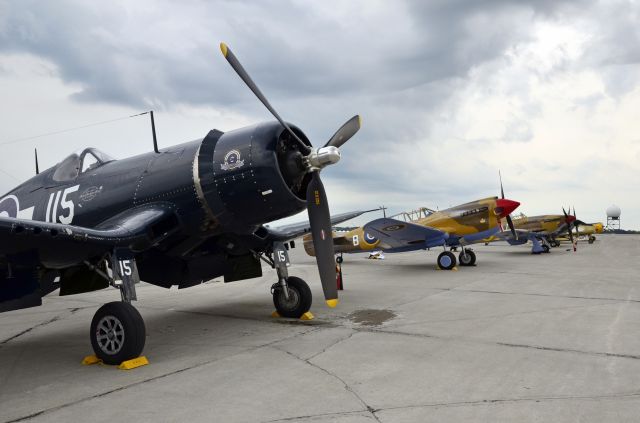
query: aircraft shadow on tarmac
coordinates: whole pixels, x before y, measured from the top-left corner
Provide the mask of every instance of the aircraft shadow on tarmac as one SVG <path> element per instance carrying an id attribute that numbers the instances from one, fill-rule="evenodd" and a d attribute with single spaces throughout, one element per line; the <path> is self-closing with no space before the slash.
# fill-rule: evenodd
<path id="1" fill-rule="evenodd" d="M 140 304 L 140 310 L 147 323 L 148 355 L 159 357 L 166 356 L 168 350 L 172 350 L 175 345 L 205 344 L 214 346 L 241 343 L 241 338 L 262 333 L 270 327 L 275 331 L 282 330 L 272 324 L 281 322 L 271 317 L 264 301 L 240 301 L 208 307 L 199 305 L 192 307 L 181 307 L 171 310 L 159 307 L 146 307 Z M 65 363 L 70 360 L 80 362 L 83 356 L 91 353 L 91 345 L 87 341 L 88 328 L 85 316 L 61 312 L 61 318 L 45 325 L 38 325 L 28 332 L 9 340 L 0 340 L 0 357 L 19 357 L 26 351 L 41 353 L 48 351 L 47 359 L 50 364 Z M 319 323 L 295 321 L 313 327 Z M 256 326 L 257 321 L 265 324 Z M 282 322 L 291 323 L 283 318 Z M 83 312 L 91 311 L 90 307 Z"/>

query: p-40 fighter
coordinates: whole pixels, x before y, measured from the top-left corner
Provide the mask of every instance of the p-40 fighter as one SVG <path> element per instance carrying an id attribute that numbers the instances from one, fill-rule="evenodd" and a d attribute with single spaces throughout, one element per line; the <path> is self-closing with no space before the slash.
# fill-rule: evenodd
<path id="1" fill-rule="evenodd" d="M 561 244 L 556 238 L 565 234 L 568 238 L 575 248 L 574 238 L 572 232 L 576 220 L 575 216 L 567 213 L 563 207 L 563 215 L 552 215 L 526 216 L 522 214 L 513 218 L 513 222 L 516 229 L 515 237 L 512 233 L 506 231 L 498 234 L 488 240 L 504 240 L 513 245 L 521 245 L 531 241 L 532 243 L 532 253 L 537 254 L 550 252 L 550 247 L 556 247 Z"/>
<path id="2" fill-rule="evenodd" d="M 138 356 L 144 347 L 145 329 L 140 313 L 129 303 L 136 298 L 135 283 L 141 280 L 167 288 L 175 285 L 183 289 L 220 276 L 229 282 L 261 276 L 261 259 L 277 270 L 278 280 L 271 288 L 275 307 L 282 317 L 299 317 L 309 310 L 312 300 L 310 288 L 302 279 L 287 275 L 289 241 L 309 231 L 313 234 L 319 272 L 327 304 L 334 308 L 338 302 L 333 244 L 330 237 L 332 224 L 359 215 L 355 213 L 338 216 L 332 221 L 319 171 L 340 160 L 339 148 L 360 129 L 360 117 L 355 116 L 344 124 L 321 148 L 314 148 L 301 129 L 283 122 L 228 47 L 221 43 L 221 52 L 235 71 L 277 120 L 227 132 L 212 130 L 204 138 L 155 152 L 116 161 L 93 148 L 71 155 L 57 165 L 38 174 L 10 192 L 0 200 L 0 312 L 42 305 L 42 297 L 59 287 L 61 295 L 77 294 L 113 286 L 120 289 L 122 301 L 106 304 L 97 311 L 91 324 L 90 337 L 95 354 L 106 363 L 115 364 Z M 301 212 L 307 208 L 310 224 L 290 225 L 277 229 L 265 228 L 266 223 Z"/>
<path id="3" fill-rule="evenodd" d="M 500 220 L 506 217 L 519 206 L 518 202 L 504 198 L 493 197 L 471 202 L 440 211 L 435 211 L 423 208 L 411 213 L 402 213 L 403 220 L 388 218 L 377 219 L 346 233 L 334 233 L 334 246 L 337 253 L 351 253 L 378 250 L 390 253 L 402 252 L 441 247 L 445 249 L 437 258 L 439 269 L 450 270 L 456 266 L 456 256 L 446 247 L 460 247 L 459 261 L 462 266 L 473 266 L 476 261 L 476 254 L 467 245 L 482 242 L 483 239 L 502 231 Z M 304 239 L 304 247 L 309 255 L 315 255 L 314 243 L 315 239 L 308 235 Z M 336 259 L 341 262 L 342 257 Z"/>

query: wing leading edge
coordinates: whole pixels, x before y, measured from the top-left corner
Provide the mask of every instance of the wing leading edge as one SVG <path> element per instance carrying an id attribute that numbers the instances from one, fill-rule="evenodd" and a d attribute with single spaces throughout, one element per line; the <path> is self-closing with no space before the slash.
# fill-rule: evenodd
<path id="1" fill-rule="evenodd" d="M 433 228 L 411 223 L 388 218 L 380 218 L 366 224 L 364 227 L 365 232 L 379 238 L 383 244 L 387 245 L 389 249 L 400 249 L 405 250 L 429 248 L 443 245 L 446 241 L 448 237 L 448 233 Z"/>

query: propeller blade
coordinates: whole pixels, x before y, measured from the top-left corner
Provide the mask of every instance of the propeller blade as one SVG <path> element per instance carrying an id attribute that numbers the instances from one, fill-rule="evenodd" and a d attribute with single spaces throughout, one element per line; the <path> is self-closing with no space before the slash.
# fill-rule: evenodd
<path id="1" fill-rule="evenodd" d="M 355 115 L 340 127 L 323 147 L 332 146 L 339 148 L 344 144 L 354 135 L 358 132 L 361 126 L 361 118 L 359 115 Z"/>
<path id="2" fill-rule="evenodd" d="M 321 281 L 327 305 L 332 308 L 338 304 L 337 286 L 336 279 L 336 269 L 334 259 L 335 255 L 334 250 L 330 214 L 324 187 L 318 172 L 312 172 L 312 178 L 307 188 L 306 198 L 307 202 L 307 208 L 317 263 Z"/>
<path id="3" fill-rule="evenodd" d="M 258 87 L 254 82 L 233 53 L 225 43 L 220 43 L 220 48 L 225 58 L 238 75 L 256 96 L 278 121 L 297 141 L 303 149 L 304 152 L 309 153 L 312 149 L 304 143 L 292 130 L 284 121 L 270 104 Z"/>
<path id="4" fill-rule="evenodd" d="M 562 209 L 565 217 L 565 222 L 567 226 L 567 230 L 569 237 L 570 240 L 572 244 L 574 252 L 576 251 L 576 246 L 574 242 L 572 227 L 570 221 L 569 223 L 569 218 L 568 214 L 563 207 Z"/>
<path id="5" fill-rule="evenodd" d="M 576 246 L 574 242 L 573 232 L 570 223 L 567 227 L 568 234 L 573 247 L 574 253 L 576 250 Z"/>
<path id="6" fill-rule="evenodd" d="M 514 225 L 510 215 L 507 215 L 506 218 L 508 225 L 515 239 L 518 240 L 518 236 Z"/>
<path id="7" fill-rule="evenodd" d="M 501 172 L 499 169 L 499 175 L 501 191 L 501 198 L 504 199 L 505 197 L 502 181 L 501 176 Z"/>

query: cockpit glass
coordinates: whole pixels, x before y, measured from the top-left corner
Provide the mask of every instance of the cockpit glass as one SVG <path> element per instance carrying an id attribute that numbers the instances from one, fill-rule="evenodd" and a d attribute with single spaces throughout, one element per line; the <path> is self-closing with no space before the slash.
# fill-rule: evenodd
<path id="1" fill-rule="evenodd" d="M 82 165 L 82 173 L 95 168 L 99 166 L 100 164 L 99 160 L 90 152 L 86 152 L 83 158 Z"/>
<path id="2" fill-rule="evenodd" d="M 116 160 L 115 159 L 106 153 L 103 152 L 94 148 L 93 148 L 89 151 L 102 163 L 106 163 L 112 161 Z"/>
<path id="3" fill-rule="evenodd" d="M 69 156 L 60 163 L 57 167 L 53 175 L 53 180 L 60 182 L 72 180 L 77 177 L 80 166 L 80 157 L 74 153 Z"/>
<path id="4" fill-rule="evenodd" d="M 62 182 L 72 180 L 76 178 L 81 170 L 82 173 L 98 168 L 104 164 L 116 160 L 105 153 L 93 148 L 88 148 L 72 154 L 66 158 L 59 164 L 57 166 L 52 177 L 54 181 Z"/>

